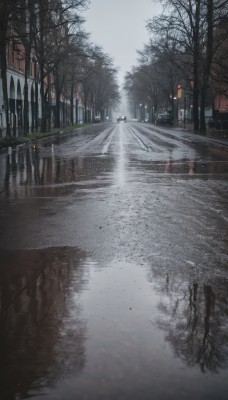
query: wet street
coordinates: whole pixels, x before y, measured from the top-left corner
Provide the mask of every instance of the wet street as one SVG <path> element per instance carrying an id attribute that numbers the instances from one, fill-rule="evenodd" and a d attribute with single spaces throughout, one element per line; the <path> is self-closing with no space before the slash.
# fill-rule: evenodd
<path id="1" fill-rule="evenodd" d="M 196 135 L 167 128 L 160 131 L 150 124 L 123 123 L 102 123 L 0 153 L 0 400 L 34 399 L 39 400 L 205 400 L 226 400 L 228 393 L 228 147 Z"/>

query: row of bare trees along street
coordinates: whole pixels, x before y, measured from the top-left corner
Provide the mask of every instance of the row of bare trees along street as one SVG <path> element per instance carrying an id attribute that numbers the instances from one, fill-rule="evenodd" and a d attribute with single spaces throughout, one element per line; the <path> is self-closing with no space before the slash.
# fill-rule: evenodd
<path id="1" fill-rule="evenodd" d="M 0 0 L 0 65 L 4 106 L 7 129 L 7 135 L 10 136 L 9 121 L 9 96 L 7 83 L 8 53 L 12 47 L 17 53 L 24 66 L 24 84 L 23 93 L 24 97 L 23 112 L 23 134 L 27 136 L 30 130 L 29 123 L 29 101 L 28 80 L 32 78 L 37 86 L 35 92 L 35 121 L 32 131 L 38 131 L 38 90 L 41 98 L 40 113 L 40 127 L 41 133 L 51 129 L 51 116 L 50 107 L 52 99 L 55 98 L 55 106 L 54 127 L 60 127 L 60 102 L 63 95 L 70 105 L 70 124 L 76 123 L 73 112 L 74 100 L 78 95 L 83 102 L 85 111 L 84 122 L 87 122 L 87 105 L 95 112 L 102 115 L 104 108 L 108 108 L 119 99 L 117 76 L 117 71 L 110 56 L 104 53 L 103 49 L 90 41 L 88 33 L 83 28 L 83 12 L 87 6 L 87 0 L 10 0 L 6 1 Z"/>
<path id="2" fill-rule="evenodd" d="M 194 131 L 205 131 L 205 107 L 213 105 L 214 98 L 220 94 L 228 96 L 228 4 L 228 0 L 162 0 L 163 12 L 158 16 L 147 20 L 147 27 L 149 35 L 148 43 L 144 45 L 143 50 L 139 51 L 139 64 L 125 75 L 125 87 L 129 95 L 136 103 L 149 104 L 152 115 L 165 106 L 175 115 L 175 100 L 179 97 L 184 97 L 185 101 L 191 98 Z M 178 87 L 182 89 L 183 94 L 178 96 Z"/>

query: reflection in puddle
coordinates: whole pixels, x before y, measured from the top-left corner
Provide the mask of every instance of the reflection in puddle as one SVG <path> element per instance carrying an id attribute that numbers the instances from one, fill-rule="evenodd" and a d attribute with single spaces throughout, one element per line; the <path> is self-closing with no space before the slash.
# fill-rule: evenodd
<path id="1" fill-rule="evenodd" d="M 89 155 L 79 155 L 75 156 L 73 151 L 70 155 L 65 157 L 56 151 L 54 145 L 48 147 L 49 151 L 45 153 L 45 148 L 36 146 L 35 145 L 18 147 L 14 149 L 9 148 L 8 154 L 0 158 L 1 167 L 0 182 L 0 193 L 3 189 L 7 196 L 18 194 L 18 189 L 22 190 L 25 196 L 34 195 L 31 191 L 37 189 L 44 191 L 39 195 L 48 196 L 58 195 L 62 188 L 76 184 L 79 185 L 86 185 L 91 188 L 93 187 L 104 186 L 112 182 L 113 177 L 110 173 L 114 173 L 114 183 L 123 186 L 129 177 L 133 175 L 131 168 L 137 164 L 137 168 L 160 174 L 178 174 L 193 177 L 199 175 L 228 174 L 228 157 L 227 152 L 219 148 L 215 148 L 202 155 L 195 155 L 190 156 L 191 152 L 185 158 L 179 153 L 174 157 L 172 151 L 168 158 L 166 153 L 162 155 L 158 152 L 155 159 L 151 155 L 151 153 L 145 153 L 150 155 L 150 160 L 142 160 L 140 152 L 140 160 L 131 155 L 129 163 L 129 150 L 126 144 L 126 140 L 123 130 L 121 126 L 118 132 L 119 138 L 117 153 L 111 157 Z M 106 144 L 108 149 L 114 133 Z M 127 175 L 126 165 L 128 168 L 129 174 Z"/>
<path id="2" fill-rule="evenodd" d="M 52 195 L 55 195 L 55 190 L 61 190 L 61 186 L 73 184 L 86 184 L 90 186 L 104 186 L 108 177 L 108 173 L 112 171 L 114 162 L 111 158 L 99 157 L 87 157 L 79 156 L 75 158 L 62 158 L 55 155 L 53 146 L 50 147 L 51 156 L 43 157 L 38 146 L 22 146 L 10 151 L 8 155 L 1 159 L 2 168 L 0 178 L 0 185 L 3 185 L 6 195 L 15 194 L 19 188 L 24 188 L 24 193 L 27 197 L 30 193 L 28 189 L 42 188 L 43 192 L 47 188 L 52 189 Z"/>
<path id="3" fill-rule="evenodd" d="M 116 170 L 115 179 L 115 183 L 116 185 L 121 187 L 125 185 L 126 183 L 126 175 L 127 159 L 125 145 L 123 127 L 122 123 L 119 127 L 119 132 L 118 130 L 119 136 L 119 143 L 118 160 Z"/>
<path id="4" fill-rule="evenodd" d="M 72 297 L 72 288 L 75 293 L 79 293 L 85 285 L 87 280 L 83 270 L 80 266 L 80 261 L 84 256 L 82 252 L 68 248 L 34 250 L 21 252 L 17 251 L 1 254 L 0 284 L 0 330 L 1 334 L 0 349 L 0 399 L 14 399 L 17 393 L 22 398 L 27 398 L 27 393 L 31 390 L 39 391 L 68 371 L 68 367 L 73 369 L 75 375 L 82 369 L 85 363 L 84 339 L 85 335 L 85 326 L 80 317 L 80 305 Z"/>
<path id="5" fill-rule="evenodd" d="M 227 282 L 222 280 L 216 285 L 192 283 L 191 285 L 184 284 L 176 278 L 171 280 L 168 274 L 165 280 L 164 278 L 163 295 L 159 304 L 160 315 L 158 323 L 160 328 L 166 332 L 166 339 L 171 345 L 176 355 L 187 365 L 193 367 L 198 366 L 202 372 L 218 372 L 228 366 L 228 342 L 227 319 L 228 304 L 225 298 L 225 293 L 227 293 Z"/>
<path id="6" fill-rule="evenodd" d="M 192 158 L 188 158 L 179 160 L 177 160 L 170 158 L 165 161 L 148 162 L 144 161 L 140 161 L 140 166 L 141 168 L 149 170 L 154 173 L 189 175 L 197 175 L 204 174 L 202 175 L 215 174 L 224 174 L 228 173 L 228 161 L 204 161 L 200 160 L 195 157 Z"/>
<path id="7" fill-rule="evenodd" d="M 225 280 L 210 284 L 185 281 L 183 277 L 154 272 L 149 266 L 119 261 L 108 263 L 100 263 L 92 261 L 82 252 L 76 249 L 65 247 L 61 248 L 7 252 L 3 253 L 0 274 L 0 316 L 1 338 L 0 346 L 1 388 L 0 395 L 5 399 L 29 398 L 33 396 L 37 399 L 64 400 L 79 398 L 88 399 L 175 399 L 179 398 L 192 399 L 226 399 L 228 386 L 226 377 L 228 356 L 227 315 L 227 284 Z"/>

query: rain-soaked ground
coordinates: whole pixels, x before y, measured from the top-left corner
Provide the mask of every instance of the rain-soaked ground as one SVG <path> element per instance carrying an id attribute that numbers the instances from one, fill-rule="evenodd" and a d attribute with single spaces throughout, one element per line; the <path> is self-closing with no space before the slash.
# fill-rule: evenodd
<path id="1" fill-rule="evenodd" d="M 228 200 L 228 148 L 194 135 L 167 129 L 160 133 L 148 124 L 122 123 L 118 124 L 100 124 L 63 136 L 0 153 L 0 400 L 13 400 L 33 398 L 37 400 L 104 400 L 228 399 Z"/>

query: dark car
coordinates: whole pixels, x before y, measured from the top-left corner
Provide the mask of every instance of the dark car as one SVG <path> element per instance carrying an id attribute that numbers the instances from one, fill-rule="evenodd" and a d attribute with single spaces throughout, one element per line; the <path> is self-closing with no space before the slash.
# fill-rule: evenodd
<path id="1" fill-rule="evenodd" d="M 95 124 L 96 123 L 100 123 L 101 121 L 101 116 L 100 115 L 96 115 L 94 119 Z"/>
<path id="2" fill-rule="evenodd" d="M 215 118 L 209 122 L 211 126 L 211 127 L 215 127 L 218 130 L 227 130 L 228 128 L 228 112 L 218 112 L 216 113 L 215 114 Z"/>
<path id="3" fill-rule="evenodd" d="M 127 119 L 126 116 L 118 116 L 117 118 L 117 122 L 124 121 L 125 123 Z"/>
<path id="4" fill-rule="evenodd" d="M 173 124 L 173 119 L 171 115 L 166 113 L 164 114 L 158 114 L 156 119 L 155 122 L 156 125 L 167 125 L 172 126 Z"/>

